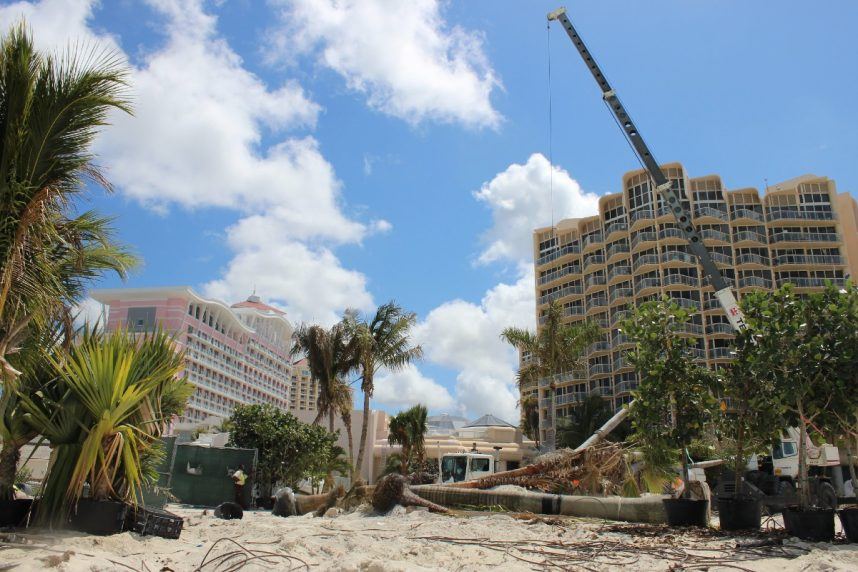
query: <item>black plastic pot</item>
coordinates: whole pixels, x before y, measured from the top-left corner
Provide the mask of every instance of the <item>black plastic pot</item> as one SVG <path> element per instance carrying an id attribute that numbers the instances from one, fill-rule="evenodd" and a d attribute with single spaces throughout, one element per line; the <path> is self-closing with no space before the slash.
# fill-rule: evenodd
<path id="1" fill-rule="evenodd" d="M 708 501 L 704 500 L 682 499 L 664 499 L 663 503 L 667 516 L 667 521 L 670 526 L 699 526 L 706 527 L 708 524 Z"/>
<path id="2" fill-rule="evenodd" d="M 108 535 L 118 533 L 123 531 L 129 507 L 125 503 L 113 501 L 98 501 L 90 499 L 81 499 L 78 504 L 70 519 L 70 524 L 73 529 L 80 531 L 98 535 Z"/>
<path id="3" fill-rule="evenodd" d="M 717 504 L 721 529 L 725 531 L 731 531 L 759 529 L 761 525 L 761 503 L 758 499 L 738 498 L 719 498 Z"/>
<path id="4" fill-rule="evenodd" d="M 841 521 L 845 535 L 848 541 L 854 543 L 858 543 L 858 508 L 845 508 L 838 511 L 839 517 Z"/>
<path id="5" fill-rule="evenodd" d="M 814 509 L 801 510 L 797 507 L 786 507 L 783 511 L 784 526 L 788 534 L 809 541 L 832 541 L 835 535 L 834 518 L 834 509 Z"/>
<path id="6" fill-rule="evenodd" d="M 24 522 L 32 504 L 32 499 L 13 499 L 15 500 L 0 501 L 0 527 L 18 527 Z"/>

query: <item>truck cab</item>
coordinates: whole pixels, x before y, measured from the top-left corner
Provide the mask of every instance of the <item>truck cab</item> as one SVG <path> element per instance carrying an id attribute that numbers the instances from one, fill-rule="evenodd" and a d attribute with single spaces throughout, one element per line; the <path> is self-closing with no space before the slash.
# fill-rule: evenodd
<path id="1" fill-rule="evenodd" d="M 439 461 L 440 465 L 439 477 L 440 483 L 451 483 L 469 481 L 490 475 L 494 473 L 494 460 L 493 456 L 489 454 L 469 452 L 463 452 L 461 453 L 447 454 L 443 455 Z"/>

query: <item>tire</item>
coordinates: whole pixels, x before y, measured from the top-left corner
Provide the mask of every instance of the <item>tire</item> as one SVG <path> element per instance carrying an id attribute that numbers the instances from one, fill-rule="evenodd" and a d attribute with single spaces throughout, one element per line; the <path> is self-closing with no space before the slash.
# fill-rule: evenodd
<path id="1" fill-rule="evenodd" d="M 794 486 L 791 482 L 784 480 L 780 480 L 777 489 L 777 495 L 787 497 L 795 495 L 796 491 Z"/>
<path id="2" fill-rule="evenodd" d="M 817 506 L 821 508 L 832 509 L 837 509 L 837 496 L 834 487 L 828 482 L 823 482 L 818 483 L 817 494 Z"/>

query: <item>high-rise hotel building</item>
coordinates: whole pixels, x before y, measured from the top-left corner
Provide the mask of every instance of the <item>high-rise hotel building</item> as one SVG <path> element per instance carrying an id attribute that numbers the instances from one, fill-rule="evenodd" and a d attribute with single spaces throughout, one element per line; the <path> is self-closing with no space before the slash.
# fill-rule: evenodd
<path id="1" fill-rule="evenodd" d="M 539 395 L 541 438 L 552 443 L 556 418 L 567 416 L 575 405 L 591 392 L 598 392 L 616 408 L 629 401 L 639 381 L 624 354 L 633 346 L 617 326 L 637 305 L 666 295 L 684 307 L 699 309 L 683 333 L 695 339 L 698 361 L 712 368 L 729 361 L 733 332 L 708 282 L 663 199 L 655 194 L 646 171 L 629 171 L 622 179 L 623 192 L 600 197 L 598 216 L 564 220 L 552 227 L 534 230 L 536 309 L 538 328 L 544 321 L 549 302 L 557 299 L 562 304 L 566 323 L 592 319 L 602 327 L 603 337 L 587 348 L 586 369 L 557 376 L 553 412 L 548 397 L 549 379 L 540 380 L 536 386 L 524 388 L 522 397 Z M 762 196 L 755 188 L 725 190 L 719 175 L 689 178 L 681 164 L 672 163 L 662 167 L 691 214 L 709 252 L 739 300 L 750 291 L 774 289 L 790 281 L 800 293 L 821 289 L 827 279 L 840 284 L 858 268 L 858 204 L 848 193 L 837 194 L 834 181 L 824 177 L 808 175 L 771 186 Z"/>
<path id="2" fill-rule="evenodd" d="M 180 421 L 195 423 L 211 418 L 228 418 L 236 404 L 271 404 L 285 411 L 289 408 L 289 391 L 291 384 L 290 352 L 293 328 L 283 312 L 264 303 L 255 295 L 242 302 L 230 306 L 222 302 L 203 298 L 186 286 L 173 287 L 113 289 L 94 290 L 90 296 L 106 306 L 108 313 L 105 322 L 107 331 L 124 330 L 147 332 L 159 327 L 175 338 L 178 347 L 186 353 L 183 373 L 196 388 Z"/>

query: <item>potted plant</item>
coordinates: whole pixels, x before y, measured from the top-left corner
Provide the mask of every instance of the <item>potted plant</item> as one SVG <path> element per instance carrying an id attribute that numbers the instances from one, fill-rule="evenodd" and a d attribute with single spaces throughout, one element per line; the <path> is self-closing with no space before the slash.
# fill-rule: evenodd
<path id="1" fill-rule="evenodd" d="M 826 409 L 826 423 L 835 428 L 841 439 L 841 445 L 846 447 L 851 481 L 854 489 L 858 482 L 853 451 L 858 450 L 858 329 L 855 325 L 858 321 L 858 288 L 850 282 L 842 290 L 829 286 L 825 293 L 823 302 L 826 312 L 825 319 L 828 342 L 834 353 L 831 357 L 831 375 L 829 380 L 835 397 Z M 845 535 L 850 542 L 858 542 L 858 507 L 852 505 L 838 511 Z"/>
<path id="2" fill-rule="evenodd" d="M 761 522 L 761 500 L 746 492 L 744 475 L 750 456 L 769 447 L 779 440 L 784 423 L 779 395 L 773 382 L 756 371 L 753 350 L 753 334 L 751 330 L 745 330 L 736 335 L 736 358 L 729 368 L 719 376 L 719 386 L 722 397 L 718 422 L 716 426 L 722 447 L 720 456 L 725 459 L 732 480 L 729 492 L 719 495 L 717 504 L 721 530 L 730 530 L 759 529 Z"/>
<path id="3" fill-rule="evenodd" d="M 62 524 L 69 514 L 73 526 L 89 532 L 102 534 L 121 531 L 129 505 L 136 506 L 144 485 L 157 480 L 155 468 L 160 460 L 161 434 L 170 418 L 183 410 L 192 388 L 186 381 L 177 377 L 182 361 L 181 353 L 175 351 L 171 339 L 161 331 L 138 336 L 128 333 L 102 334 L 86 329 L 78 342 L 72 345 L 63 357 L 51 360 L 58 373 L 56 384 L 34 397 L 21 396 L 30 416 L 30 421 L 54 446 L 40 507 L 54 523 Z"/>
<path id="4" fill-rule="evenodd" d="M 849 297 L 830 284 L 824 292 L 799 297 L 788 284 L 774 292 L 754 293 L 744 299 L 745 320 L 752 332 L 755 342 L 747 347 L 760 383 L 771 383 L 782 404 L 786 425 L 798 429 L 798 505 L 784 507 L 783 514 L 785 527 L 790 534 L 806 540 L 832 540 L 834 535 L 834 509 L 814 505 L 809 475 L 807 450 L 813 430 L 818 435 L 816 427 L 830 427 L 835 410 L 842 395 L 840 378 L 847 331 L 854 330 L 854 315 L 845 314 Z"/>
<path id="5" fill-rule="evenodd" d="M 694 341 L 679 334 L 682 327 L 690 318 L 691 313 L 666 298 L 659 301 L 648 302 L 638 307 L 633 316 L 624 322 L 623 330 L 637 345 L 630 353 L 629 358 L 641 380 L 629 414 L 633 431 L 631 440 L 636 444 L 643 456 L 644 466 L 642 477 L 644 488 L 654 492 L 662 489 L 676 464 L 680 464 L 684 486 L 679 498 L 664 499 L 669 524 L 678 526 L 689 525 L 707 526 L 708 520 L 708 501 L 691 499 L 689 487 L 690 461 L 687 451 L 691 442 L 700 437 L 714 404 L 710 389 L 713 379 L 711 372 L 695 364 L 690 350 Z"/>

